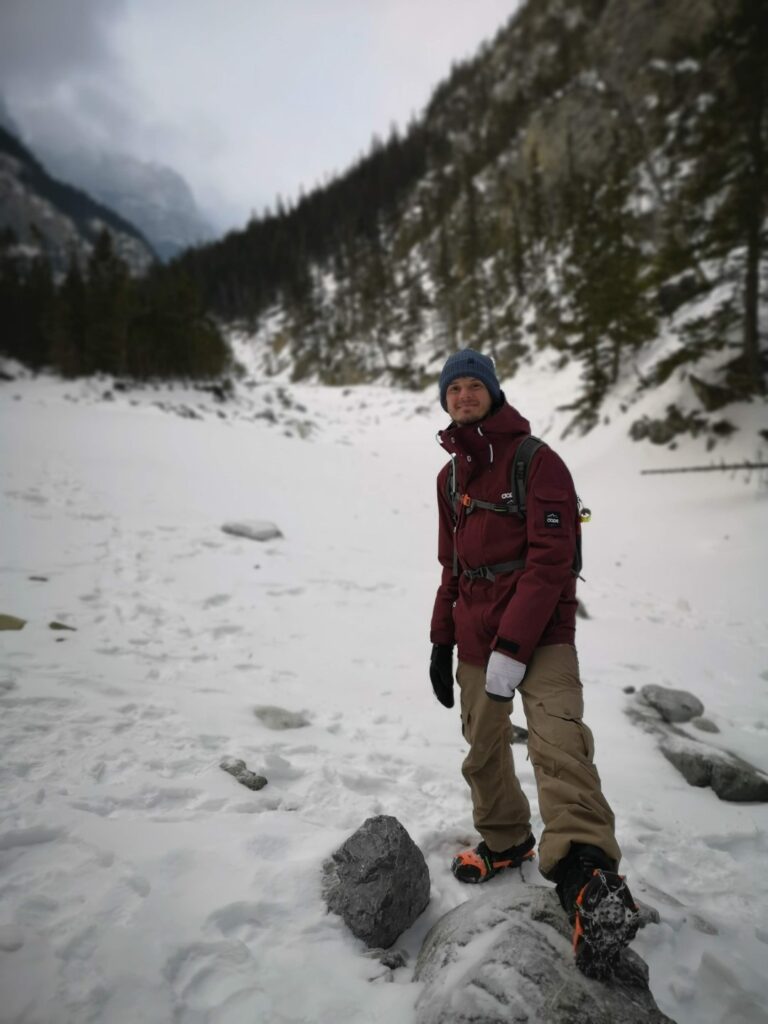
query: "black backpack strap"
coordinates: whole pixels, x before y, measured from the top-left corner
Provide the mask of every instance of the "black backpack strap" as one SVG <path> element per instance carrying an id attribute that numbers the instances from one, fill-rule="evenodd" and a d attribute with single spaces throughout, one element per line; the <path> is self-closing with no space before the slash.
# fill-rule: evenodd
<path id="1" fill-rule="evenodd" d="M 446 494 L 454 520 L 458 517 L 458 509 L 459 497 L 457 489 L 456 476 L 456 467 L 455 458 L 452 456 L 450 460 L 448 474 L 446 481 Z"/>
<path id="2" fill-rule="evenodd" d="M 464 569 L 463 576 L 470 580 L 483 579 L 493 582 L 496 576 L 501 574 L 513 572 L 517 570 L 524 569 L 526 564 L 525 559 L 521 559 L 497 564 L 483 566 L 473 569 Z"/>
<path id="3" fill-rule="evenodd" d="M 509 511 L 523 519 L 526 517 L 527 503 L 527 480 L 529 468 L 534 455 L 541 447 L 545 446 L 545 442 L 533 435 L 529 435 L 520 442 L 517 448 L 511 471 L 511 485 L 510 489 L 512 496 L 508 503 Z"/>
<path id="4" fill-rule="evenodd" d="M 458 555 L 456 533 L 460 500 L 456 479 L 456 464 L 455 457 L 451 456 L 446 484 L 447 496 L 453 520 L 453 556 L 452 575 L 456 578 L 459 574 Z"/>

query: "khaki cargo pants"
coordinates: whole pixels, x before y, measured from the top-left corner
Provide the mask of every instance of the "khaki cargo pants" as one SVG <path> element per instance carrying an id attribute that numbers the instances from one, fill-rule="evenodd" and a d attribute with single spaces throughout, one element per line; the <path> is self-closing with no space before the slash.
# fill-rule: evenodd
<path id="1" fill-rule="evenodd" d="M 614 835 L 614 815 L 601 790 L 599 775 L 593 763 L 594 745 L 591 730 L 582 722 L 583 700 L 576 649 L 570 645 L 542 646 L 535 651 L 514 700 L 522 703 L 528 726 L 528 753 L 533 767 L 544 828 L 538 846 L 540 872 L 547 878 L 574 842 L 596 846 L 618 864 L 621 854 Z M 475 827 L 491 850 L 502 851 L 523 841 L 530 833 L 530 806 L 515 774 L 511 742 L 511 704 L 493 701 L 485 694 L 485 670 L 459 661 L 457 676 L 461 694 L 462 732 L 471 747 L 461 769 L 471 791 Z"/>

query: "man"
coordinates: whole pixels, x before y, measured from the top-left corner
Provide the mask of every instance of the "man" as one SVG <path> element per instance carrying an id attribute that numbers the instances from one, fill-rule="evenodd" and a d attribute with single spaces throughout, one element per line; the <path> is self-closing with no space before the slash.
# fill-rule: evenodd
<path id="1" fill-rule="evenodd" d="M 617 873 L 621 853 L 614 834 L 614 816 L 601 790 L 591 732 L 583 721 L 582 689 L 575 646 L 576 594 L 575 553 L 581 525 L 572 478 L 562 460 L 544 444 L 533 454 L 526 476 L 526 515 L 509 514 L 512 468 L 520 441 L 530 435 L 530 424 L 506 402 L 491 359 L 469 348 L 450 355 L 439 379 L 440 401 L 452 423 L 437 436 L 452 460 L 438 473 L 439 560 L 443 568 L 431 623 L 432 656 L 429 674 L 436 697 L 445 707 L 454 707 L 453 647 L 457 645 L 462 732 L 470 747 L 462 769 L 471 792 L 475 825 L 483 841 L 455 857 L 451 870 L 461 882 L 484 882 L 502 870 L 516 867 L 535 856 L 529 804 L 514 772 L 510 716 L 514 695 L 519 693 L 528 724 L 528 750 L 535 776 L 544 829 L 539 844 L 539 867 L 544 877 L 556 883 L 558 896 L 573 925 L 577 964 L 588 976 L 607 977 L 620 951 L 636 934 L 638 913 L 625 882 Z"/>

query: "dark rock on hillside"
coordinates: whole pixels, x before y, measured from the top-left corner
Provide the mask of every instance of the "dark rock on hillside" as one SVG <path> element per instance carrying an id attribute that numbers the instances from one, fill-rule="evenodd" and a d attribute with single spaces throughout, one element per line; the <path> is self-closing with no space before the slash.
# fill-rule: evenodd
<path id="1" fill-rule="evenodd" d="M 416 1024 L 506 1024 L 537 1021 L 560 1024 L 675 1024 L 658 1009 L 648 987 L 648 966 L 631 948 L 623 952 L 616 975 L 606 983 L 587 979 L 576 969 L 570 942 L 570 926 L 553 889 L 513 884 L 483 891 L 444 916 L 430 931 L 419 954 L 414 977 L 425 986 L 417 1002 Z"/>
<path id="2" fill-rule="evenodd" d="M 369 818 L 323 865 L 323 891 L 329 911 L 340 915 L 353 934 L 369 947 L 389 948 L 404 931 L 408 929 L 427 906 L 430 893 L 430 877 L 423 855 L 402 825 L 391 815 Z"/>

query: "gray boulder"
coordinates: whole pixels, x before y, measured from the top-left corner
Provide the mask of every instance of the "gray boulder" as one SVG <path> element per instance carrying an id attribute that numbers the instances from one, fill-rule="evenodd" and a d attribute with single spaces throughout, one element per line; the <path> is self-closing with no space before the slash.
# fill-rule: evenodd
<path id="1" fill-rule="evenodd" d="M 768 777 L 757 769 L 733 755 L 697 744 L 687 744 L 677 739 L 669 738 L 660 745 L 661 752 L 683 775 L 689 784 L 698 787 L 710 786 L 722 800 L 732 802 L 768 802 Z"/>
<path id="2" fill-rule="evenodd" d="M 684 746 L 672 740 L 668 740 L 661 743 L 659 748 L 666 759 L 678 769 L 690 785 L 697 787 L 705 787 L 710 784 L 712 771 L 711 756 L 709 750 Z"/>
<path id="3" fill-rule="evenodd" d="M 416 1005 L 416 1024 L 509 1024 L 538 1021 L 556 1024 L 675 1024 L 658 1009 L 648 987 L 648 965 L 630 949 L 623 951 L 617 972 L 607 983 L 587 979 L 576 969 L 570 942 L 570 926 L 553 889 L 514 884 L 479 893 L 444 916 L 428 933 L 418 957 L 414 977 L 425 985 Z"/>
<path id="4" fill-rule="evenodd" d="M 687 722 L 702 715 L 704 711 L 704 706 L 700 700 L 692 694 L 686 691 L 673 689 L 656 685 L 647 685 L 642 687 L 640 694 L 641 698 L 649 705 L 657 710 L 664 720 L 669 723 Z"/>
<path id="5" fill-rule="evenodd" d="M 424 857 L 405 829 L 395 817 L 377 816 L 366 820 L 323 865 L 323 892 L 329 910 L 341 916 L 348 928 L 370 948 L 389 948 L 404 931 L 408 929 L 427 906 L 430 894 L 430 876 Z"/>

